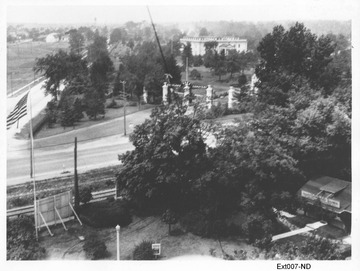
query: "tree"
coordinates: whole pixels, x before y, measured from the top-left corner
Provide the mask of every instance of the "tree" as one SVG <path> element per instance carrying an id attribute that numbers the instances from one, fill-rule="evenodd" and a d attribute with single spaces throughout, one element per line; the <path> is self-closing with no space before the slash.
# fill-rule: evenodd
<path id="1" fill-rule="evenodd" d="M 92 86 L 98 91 L 100 96 L 104 96 L 108 93 L 109 83 L 113 74 L 114 69 L 113 64 L 108 54 L 109 53 L 101 52 L 100 51 L 99 55 L 93 63 L 90 69 L 90 78 Z"/>
<path id="2" fill-rule="evenodd" d="M 216 41 L 208 41 L 204 43 L 205 51 L 214 50 L 212 51 L 216 50 L 217 46 L 218 46 L 218 42 Z"/>
<path id="3" fill-rule="evenodd" d="M 60 83 L 68 84 L 73 78 L 87 75 L 87 62 L 81 59 L 81 56 L 76 54 L 71 53 L 69 54 L 63 50 L 59 50 L 56 54 L 49 54 L 42 58 L 37 58 L 36 63 L 33 69 L 37 73 L 41 73 L 47 79 L 44 86 L 45 90 L 45 95 L 51 94 L 56 101 L 58 99 Z"/>
<path id="4" fill-rule="evenodd" d="M 163 214 L 162 217 L 162 221 L 168 224 L 169 227 L 168 232 L 170 236 L 171 234 L 171 225 L 176 223 L 177 222 L 177 218 L 175 214 L 171 209 L 167 209 Z"/>
<path id="5" fill-rule="evenodd" d="M 171 83 L 180 83 L 181 79 L 181 72 L 179 67 L 176 62 L 175 57 L 171 54 L 165 54 L 166 68 L 155 42 L 144 42 L 136 47 L 132 53 L 125 56 L 122 60 L 124 69 L 121 73 L 121 80 L 124 80 L 130 83 L 130 89 L 133 89 L 139 98 L 142 94 L 144 86 L 149 92 L 150 100 L 154 101 L 161 102 L 162 89 L 162 85 L 166 80 L 165 73 L 171 74 Z M 164 70 L 167 68 L 167 71 Z"/>
<path id="6" fill-rule="evenodd" d="M 188 43 L 183 47 L 182 58 L 183 67 L 187 66 L 186 65 L 186 59 L 188 59 L 188 65 L 190 68 L 193 64 L 193 58 L 191 44 L 190 42 L 186 42 Z"/>
<path id="7" fill-rule="evenodd" d="M 46 251 L 45 248 L 41 247 L 37 241 L 35 236 L 34 225 L 33 217 L 29 216 L 23 216 L 13 219 L 7 219 L 7 238 L 6 242 L 7 248 L 7 260 L 37 260 L 44 259 L 46 255 Z"/>
<path id="8" fill-rule="evenodd" d="M 110 35 L 110 44 L 114 44 L 120 42 L 120 41 L 124 44 L 127 39 L 127 33 L 125 29 L 121 28 L 114 28 Z"/>
<path id="9" fill-rule="evenodd" d="M 98 115 L 104 115 L 105 113 L 104 97 L 103 96 L 99 94 L 99 92 L 92 88 L 87 91 L 84 96 L 84 101 L 85 111 L 88 116 L 90 119 L 94 119 L 96 120 Z"/>
<path id="10" fill-rule="evenodd" d="M 74 106 L 73 107 L 74 102 L 74 98 L 68 94 L 64 95 L 63 94 L 59 103 L 59 117 L 61 126 L 65 127 L 72 126 L 73 126 L 76 120 Z"/>
<path id="11" fill-rule="evenodd" d="M 108 56 L 107 44 L 107 40 L 106 37 L 101 36 L 96 32 L 94 36 L 94 41 L 88 47 L 88 58 L 89 62 L 94 62 L 100 58 L 105 57 L 103 56 Z"/>
<path id="12" fill-rule="evenodd" d="M 203 63 L 202 56 L 200 55 L 195 55 L 193 58 L 194 62 L 193 63 L 194 67 L 198 67 L 202 65 L 203 65 Z"/>
<path id="13" fill-rule="evenodd" d="M 195 69 L 193 69 L 190 74 L 190 77 L 194 80 L 201 80 L 201 75 L 199 71 Z"/>
<path id="14" fill-rule="evenodd" d="M 209 34 L 208 30 L 204 27 L 202 28 L 201 28 L 199 32 L 199 36 L 209 36 Z"/>
<path id="15" fill-rule="evenodd" d="M 230 50 L 227 55 L 226 58 L 226 68 L 227 72 L 231 72 L 230 73 L 229 79 L 231 79 L 233 75 L 233 73 L 237 72 L 240 70 L 239 59 L 239 53 L 235 50 Z"/>
<path id="16" fill-rule="evenodd" d="M 323 36 L 319 37 L 313 34 L 300 23 L 297 23 L 287 31 L 281 26 L 276 26 L 271 33 L 266 35 L 259 44 L 258 50 L 262 59 L 256 70 L 256 75 L 262 83 L 270 83 L 276 86 L 281 82 L 283 86 L 286 85 L 291 85 L 291 81 L 288 81 L 284 84 L 284 80 L 278 79 L 279 75 L 285 80 L 288 76 L 302 76 L 309 80 L 312 87 L 322 87 L 331 88 L 336 87 L 337 82 L 332 82 L 330 85 L 321 77 L 328 76 L 329 71 L 325 70 L 332 59 L 331 55 L 334 51 L 335 46 L 328 37 Z M 289 87 L 286 88 L 282 87 L 282 91 L 287 92 Z M 324 82 L 329 85 L 323 85 Z"/>
<path id="17" fill-rule="evenodd" d="M 68 55 L 64 50 L 59 50 L 57 54 L 51 55 L 48 54 L 45 58 L 37 58 L 36 63 L 33 70 L 37 73 L 41 72 L 47 80 L 45 83 L 45 95 L 51 94 L 56 101 L 57 99 L 58 91 L 61 81 L 65 79 L 68 72 L 66 63 L 66 59 L 68 59 Z"/>
<path id="18" fill-rule="evenodd" d="M 226 74 L 226 59 L 224 50 L 223 49 L 219 55 L 216 51 L 214 57 L 213 65 L 211 68 L 214 73 L 214 74 L 219 76 L 219 81 L 221 81 L 221 76 Z"/>
<path id="19" fill-rule="evenodd" d="M 74 53 L 79 54 L 84 50 L 85 39 L 84 36 L 77 30 L 73 29 L 69 31 L 69 36 L 70 52 Z"/>
<path id="20" fill-rule="evenodd" d="M 206 145 L 202 136 L 200 123 L 197 119 L 184 115 L 187 108 L 175 103 L 168 106 L 160 105 L 153 110 L 151 116 L 143 124 L 136 126 L 134 131 L 130 137 L 131 141 L 134 145 L 136 149 L 120 156 L 123 166 L 117 175 L 118 188 L 125 191 L 129 197 L 143 207 L 157 207 L 161 206 L 175 210 L 179 210 L 185 206 L 190 206 L 194 199 L 191 195 L 191 186 L 195 185 L 196 180 L 203 172 L 206 161 Z"/>
<path id="21" fill-rule="evenodd" d="M 52 100 L 47 103 L 47 107 L 45 109 L 46 114 L 47 118 L 47 123 L 49 128 L 52 127 L 53 124 L 56 123 L 57 117 L 57 111 L 56 104 L 54 100 Z"/>

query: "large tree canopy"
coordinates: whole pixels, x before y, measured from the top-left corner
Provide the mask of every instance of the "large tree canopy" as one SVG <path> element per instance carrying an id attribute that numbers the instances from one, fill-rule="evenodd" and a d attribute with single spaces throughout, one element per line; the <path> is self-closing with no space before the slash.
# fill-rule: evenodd
<path id="1" fill-rule="evenodd" d="M 259 44 L 258 50 L 262 59 L 260 64 L 256 70 L 256 74 L 262 83 L 266 84 L 270 84 L 270 87 L 279 87 L 282 92 L 286 93 L 289 89 L 294 76 L 302 76 L 308 79 L 312 87 L 324 87 L 327 92 L 330 88 L 334 88 L 338 82 L 335 82 L 331 85 L 324 84 L 323 78 L 328 76 L 331 71 L 327 70 L 327 66 L 333 60 L 332 53 L 334 52 L 335 46 L 331 41 L 329 37 L 322 36 L 318 37 L 313 34 L 301 23 L 297 23 L 287 31 L 281 26 L 276 26 L 271 33 L 267 34 Z"/>
<path id="2" fill-rule="evenodd" d="M 203 138 L 201 126 L 199 120 L 190 117 L 185 115 L 186 107 L 178 106 L 174 104 L 170 106 L 160 105 L 153 110 L 151 117 L 142 124 L 136 127 L 130 138 L 135 147 L 135 150 L 120 156 L 123 166 L 117 176 L 118 188 L 127 192 L 128 196 L 142 205 L 179 209 L 188 201 L 189 205 L 193 202 L 193 198 L 191 194 L 195 182 L 201 175 L 207 162 L 206 153 L 206 145 Z"/>
<path id="3" fill-rule="evenodd" d="M 87 64 L 86 60 L 81 59 L 81 56 L 77 54 L 71 53 L 70 54 L 60 49 L 57 53 L 53 54 L 49 54 L 45 57 L 36 59 L 36 63 L 33 70 L 37 73 L 41 73 L 46 79 L 45 85 L 44 86 L 45 90 L 45 94 L 51 94 L 57 100 L 58 91 L 61 83 L 63 80 L 65 85 L 73 79 L 73 78 L 87 74 Z"/>

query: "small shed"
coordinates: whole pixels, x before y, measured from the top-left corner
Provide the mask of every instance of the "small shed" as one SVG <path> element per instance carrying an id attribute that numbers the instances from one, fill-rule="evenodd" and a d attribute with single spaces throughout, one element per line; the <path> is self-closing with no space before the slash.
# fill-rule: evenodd
<path id="1" fill-rule="evenodd" d="M 310 180 L 299 190 L 298 195 L 308 204 L 314 206 L 318 206 L 327 211 L 335 215 L 335 221 L 341 221 L 345 227 L 346 232 L 350 232 L 351 228 L 351 182 L 346 181 L 339 179 L 327 176 L 324 176 Z"/>

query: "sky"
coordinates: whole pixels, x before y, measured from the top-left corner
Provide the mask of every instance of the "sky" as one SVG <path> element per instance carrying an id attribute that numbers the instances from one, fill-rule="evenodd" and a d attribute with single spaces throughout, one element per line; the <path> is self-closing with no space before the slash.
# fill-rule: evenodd
<path id="1" fill-rule="evenodd" d="M 91 1 L 69 0 L 56 1 L 30 0 L 11 0 L 5 6 L 7 18 L 7 23 L 52 23 L 56 24 L 79 23 L 93 23 L 95 18 L 98 25 L 120 23 L 131 21 L 137 22 L 150 19 L 145 5 L 149 6 L 154 21 L 159 23 L 174 22 L 215 21 L 221 20 L 236 21 L 258 21 L 281 20 L 348 20 L 355 17 L 359 9 L 359 2 L 355 0 L 285 0 L 240 0 L 236 1 L 222 0 L 215 1 L 211 0 L 203 1 L 198 0 L 166 1 L 147 1 L 137 0 L 129 1 L 95 0 Z"/>

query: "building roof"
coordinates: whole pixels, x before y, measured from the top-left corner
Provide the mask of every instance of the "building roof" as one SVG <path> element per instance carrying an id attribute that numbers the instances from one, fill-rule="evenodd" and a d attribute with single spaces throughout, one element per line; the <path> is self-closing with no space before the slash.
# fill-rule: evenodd
<path id="1" fill-rule="evenodd" d="M 310 180 L 299 190 L 299 195 L 307 200 L 312 203 L 318 200 L 320 200 L 322 204 L 320 205 L 324 208 L 332 212 L 341 213 L 345 211 L 351 213 L 351 182 L 349 182 L 335 178 L 327 176 L 322 176 L 322 177 Z"/>

